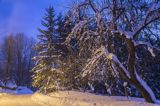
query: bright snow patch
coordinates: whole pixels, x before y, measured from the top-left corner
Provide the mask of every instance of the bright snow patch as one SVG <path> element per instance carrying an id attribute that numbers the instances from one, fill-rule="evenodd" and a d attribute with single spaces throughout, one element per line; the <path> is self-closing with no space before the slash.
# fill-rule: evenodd
<path id="1" fill-rule="evenodd" d="M 125 87 L 129 84 L 126 82 L 124 82 L 123 85 Z"/>
<path id="2" fill-rule="evenodd" d="M 86 93 L 74 91 L 61 91 L 61 92 L 49 94 L 50 95 L 43 95 L 39 93 L 37 93 L 32 96 L 32 100 L 42 105 L 43 106 L 158 106 L 160 105 L 146 103 L 145 104 L 144 99 L 136 98 L 130 98 L 130 100 L 127 99 L 127 97 L 115 96 L 105 96 L 97 95 L 89 93 Z"/>
<path id="3" fill-rule="evenodd" d="M 144 101 L 144 99 L 136 98 L 130 98 L 130 102 L 126 97 L 116 96 L 102 96 L 89 93 L 86 93 L 74 91 L 61 91 L 63 92 L 53 93 L 49 95 L 45 95 L 38 93 L 36 93 L 32 95 L 14 95 L 4 94 L 0 94 L 0 106 L 160 106 L 156 104 L 152 104 L 146 103 Z"/>
<path id="4" fill-rule="evenodd" d="M 157 56 L 155 55 L 153 49 L 149 47 L 148 48 L 149 52 L 151 53 L 152 57 L 153 57 Z"/>
<path id="5" fill-rule="evenodd" d="M 24 86 L 19 86 L 16 90 L 16 94 L 32 94 L 34 92 L 28 88 Z"/>

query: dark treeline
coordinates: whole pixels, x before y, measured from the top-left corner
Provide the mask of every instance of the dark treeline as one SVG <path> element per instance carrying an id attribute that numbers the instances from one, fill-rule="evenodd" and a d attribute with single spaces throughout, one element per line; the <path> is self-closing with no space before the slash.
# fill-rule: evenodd
<path id="1" fill-rule="evenodd" d="M 31 71 L 30 71 L 34 65 L 34 61 L 33 63 L 32 58 L 35 55 L 35 51 L 33 49 L 34 46 L 36 41 L 32 38 L 27 37 L 27 36 L 22 33 L 18 33 L 20 34 L 13 35 L 9 35 L 5 37 L 2 41 L 2 43 L 0 47 L 1 58 L 0 59 L 0 70 L 1 72 L 0 77 L 1 83 L 4 83 L 4 85 L 2 84 L 0 85 L 7 86 L 8 83 L 16 84 L 18 86 L 26 86 L 30 87 L 31 85 Z"/>

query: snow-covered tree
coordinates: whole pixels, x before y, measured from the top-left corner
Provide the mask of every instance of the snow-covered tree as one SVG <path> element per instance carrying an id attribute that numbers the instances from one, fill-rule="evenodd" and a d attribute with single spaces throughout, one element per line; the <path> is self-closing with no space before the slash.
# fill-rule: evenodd
<path id="1" fill-rule="evenodd" d="M 147 102 L 151 102 L 153 103 L 157 102 L 155 95 L 150 87 L 139 74 L 137 64 L 139 64 L 137 60 L 138 60 L 137 53 L 138 52 L 137 48 L 142 46 L 146 48 L 155 59 L 157 55 L 155 51 L 159 51 L 158 45 L 152 45 L 148 42 L 143 41 L 145 35 L 149 35 L 150 38 L 153 38 L 155 34 L 159 34 L 158 29 L 159 31 L 160 11 L 160 2 L 156 1 L 144 1 L 146 0 L 139 1 L 135 0 L 131 1 L 119 0 L 121 1 L 113 0 L 109 1 L 103 0 L 86 0 L 76 4 L 72 8 L 72 15 L 69 19 L 73 20 L 79 16 L 79 9 L 85 9 L 88 16 L 80 20 L 74 27 L 69 35 L 66 40 L 66 44 L 69 44 L 72 38 L 78 39 L 78 44 L 83 51 L 86 47 L 88 52 L 88 50 L 92 51 L 92 55 L 85 67 L 84 71 L 82 76 L 90 76 L 95 67 L 99 67 L 99 62 L 103 61 L 110 61 L 110 65 L 116 75 L 120 75 L 128 82 L 136 87 L 140 92 Z M 116 47 L 116 39 L 120 39 L 122 41 L 120 45 Z M 117 52 L 122 53 L 121 51 L 124 47 L 125 54 L 120 57 Z"/>
<path id="2" fill-rule="evenodd" d="M 32 59 L 36 60 L 36 66 L 32 69 L 34 73 L 33 80 L 33 86 L 40 88 L 41 91 L 46 93 L 48 92 L 52 92 L 59 89 L 61 82 L 63 78 L 62 76 L 62 72 L 59 66 L 60 66 L 59 57 L 60 59 L 60 51 L 57 49 L 57 45 L 58 43 L 56 39 L 57 39 L 57 36 L 55 26 L 55 18 L 54 9 L 52 6 L 47 9 L 46 8 L 46 12 L 45 16 L 42 21 L 43 29 L 39 29 L 40 35 L 38 35 L 39 42 L 37 43 L 36 47 L 35 47 L 38 53 L 38 56 L 36 56 Z"/>
<path id="3" fill-rule="evenodd" d="M 64 42 L 64 41 L 66 37 L 67 36 L 63 36 L 65 35 L 64 31 L 65 33 L 65 22 L 62 14 L 60 13 L 57 17 L 57 29 L 56 30 L 59 38 L 59 42 Z"/>

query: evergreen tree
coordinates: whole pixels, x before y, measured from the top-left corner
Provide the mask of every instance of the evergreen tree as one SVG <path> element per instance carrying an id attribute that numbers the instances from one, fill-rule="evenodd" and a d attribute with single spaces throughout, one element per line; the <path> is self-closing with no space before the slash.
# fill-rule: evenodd
<path id="1" fill-rule="evenodd" d="M 59 40 L 61 43 L 65 41 L 66 37 L 68 36 L 71 31 L 73 27 L 73 22 L 69 21 L 69 13 L 66 13 L 68 14 L 63 17 L 64 16 L 60 13 L 57 18 L 57 29 L 56 30 L 59 37 Z"/>
<path id="2" fill-rule="evenodd" d="M 75 63 L 73 62 L 74 61 L 70 62 L 70 58 L 71 54 L 70 53 L 70 49 L 69 51 L 67 45 L 65 45 L 65 41 L 67 36 L 68 36 L 71 31 L 73 24 L 72 26 L 72 22 L 68 22 L 69 20 L 68 14 L 63 17 L 61 13 L 60 13 L 57 18 L 57 27 L 56 32 L 57 30 L 58 40 L 59 44 L 57 45 L 57 49 L 63 53 L 62 57 L 64 58 L 60 59 L 64 62 L 63 63 L 61 67 L 63 69 L 64 73 L 64 75 L 65 81 L 63 82 L 66 89 L 70 89 L 74 86 L 72 86 L 73 82 L 75 82 L 75 79 L 72 78 L 76 76 L 73 76 L 73 69 L 71 69 L 71 66 Z"/>
<path id="3" fill-rule="evenodd" d="M 55 24 L 56 24 L 55 19 L 54 8 L 52 7 L 48 7 L 50 8 L 46 9 L 46 13 L 45 16 L 42 21 L 42 26 L 43 24 L 44 29 L 38 29 L 40 33 L 40 35 L 38 35 L 39 42 L 37 43 L 36 47 L 35 47 L 38 52 L 39 55 L 33 58 L 36 62 L 36 66 L 32 69 L 34 73 L 33 80 L 33 86 L 36 87 L 40 88 L 40 92 L 41 91 L 45 93 L 52 92 L 58 90 L 62 80 L 62 71 L 60 71 L 59 63 L 60 65 L 59 58 L 59 52 L 56 47 L 58 42 L 57 41 L 57 36 L 55 28 L 56 27 Z"/>
<path id="4" fill-rule="evenodd" d="M 63 38 L 64 28 L 65 30 L 64 23 L 65 25 L 64 20 L 62 14 L 60 13 L 57 18 L 57 29 L 56 30 L 58 35 L 59 41 L 59 42 L 63 42 L 64 41 Z"/>

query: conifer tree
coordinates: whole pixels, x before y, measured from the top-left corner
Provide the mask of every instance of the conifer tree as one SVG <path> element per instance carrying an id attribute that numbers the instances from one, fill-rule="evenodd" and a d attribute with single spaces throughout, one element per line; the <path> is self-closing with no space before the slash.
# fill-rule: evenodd
<path id="1" fill-rule="evenodd" d="M 63 38 L 64 28 L 65 30 L 64 23 L 65 25 L 64 20 L 64 19 L 61 13 L 57 16 L 57 29 L 56 30 L 58 35 L 59 41 L 59 42 L 63 42 L 64 41 Z"/>
<path id="2" fill-rule="evenodd" d="M 61 82 L 62 80 L 62 71 L 60 71 L 59 64 L 59 54 L 57 48 L 56 50 L 56 46 L 58 42 L 56 41 L 57 35 L 55 29 L 55 23 L 56 25 L 55 19 L 54 8 L 50 6 L 50 7 L 46 9 L 46 13 L 44 18 L 43 19 L 41 23 L 43 27 L 43 29 L 38 29 L 40 33 L 40 35 L 38 35 L 39 42 L 37 43 L 36 47 L 35 47 L 38 53 L 38 56 L 34 57 L 34 59 L 36 62 L 36 66 L 32 69 L 34 73 L 33 80 L 33 86 L 36 87 L 40 88 L 40 92 L 41 91 L 45 93 L 52 92 L 58 90 Z"/>
<path id="3" fill-rule="evenodd" d="M 69 67 L 73 66 L 71 65 L 75 63 L 71 62 L 73 63 L 68 62 L 70 61 L 70 58 L 69 58 L 71 54 L 70 55 L 70 50 L 68 50 L 68 46 L 66 45 L 65 44 L 65 40 L 67 36 L 68 36 L 71 31 L 73 24 L 72 26 L 72 22 L 69 22 L 69 18 L 68 15 L 70 14 L 68 14 L 64 16 L 60 13 L 57 17 L 57 27 L 56 31 L 58 36 L 58 40 L 59 44 L 58 43 L 57 48 L 60 52 L 61 50 L 62 56 L 60 56 L 64 58 L 61 58 L 61 61 L 63 61 L 63 64 L 61 64 L 61 67 L 64 73 L 65 82 L 64 80 L 63 83 L 65 87 L 65 89 L 71 89 L 71 88 L 72 83 L 71 85 L 72 82 L 70 81 L 74 79 L 71 77 L 73 74 L 73 70 Z"/>
<path id="4" fill-rule="evenodd" d="M 73 22 L 69 21 L 69 13 L 66 13 L 68 14 L 64 16 L 60 13 L 57 18 L 57 29 L 56 30 L 60 39 L 60 42 L 64 42 L 66 38 L 69 34 L 71 31 L 73 27 Z"/>

